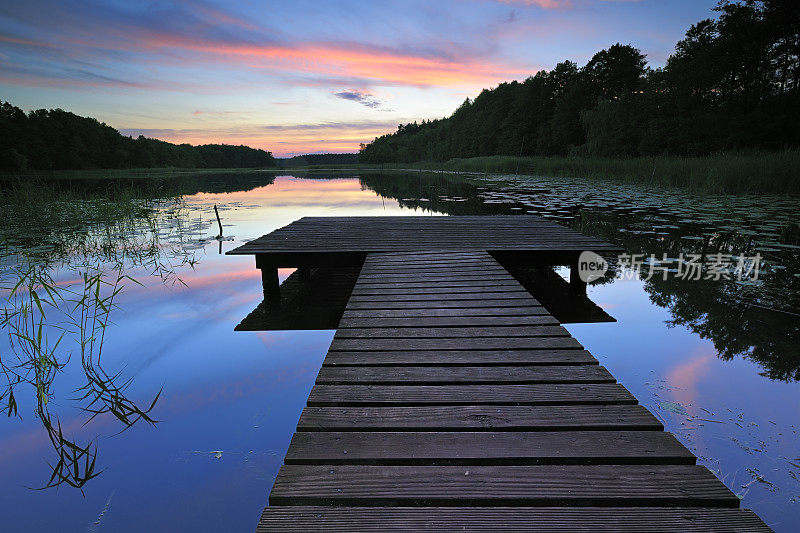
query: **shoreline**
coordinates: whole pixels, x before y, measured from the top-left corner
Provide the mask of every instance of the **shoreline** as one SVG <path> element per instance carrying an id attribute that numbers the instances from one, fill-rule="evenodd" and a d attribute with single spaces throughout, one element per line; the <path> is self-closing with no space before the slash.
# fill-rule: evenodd
<path id="1" fill-rule="evenodd" d="M 753 194 L 764 193 L 800 196 L 800 150 L 787 150 L 778 152 L 727 153 L 692 157 L 670 156 L 619 158 L 586 158 L 543 156 L 486 156 L 448 160 L 443 162 L 423 161 L 408 163 L 325 165 L 311 165 L 298 167 L 240 168 L 201 169 L 166 167 L 127 169 L 102 169 L 35 171 L 0 175 L 0 181 L 96 179 L 155 179 L 223 173 L 234 174 L 305 172 L 412 171 L 459 173 L 483 175 L 536 176 L 592 179 L 683 188 L 693 193 L 710 194 Z"/>

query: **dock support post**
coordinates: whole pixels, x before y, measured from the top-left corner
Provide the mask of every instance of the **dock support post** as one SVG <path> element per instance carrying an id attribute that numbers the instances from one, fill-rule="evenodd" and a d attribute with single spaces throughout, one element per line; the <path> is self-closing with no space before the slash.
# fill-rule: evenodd
<path id="1" fill-rule="evenodd" d="M 278 271 L 276 267 L 270 266 L 260 266 L 262 278 L 262 285 L 265 304 L 271 307 L 280 307 L 280 293 Z"/>
<path id="2" fill-rule="evenodd" d="M 300 277 L 303 282 L 309 282 L 311 279 L 311 269 L 308 267 L 298 267 L 297 271 Z"/>
<path id="3" fill-rule="evenodd" d="M 579 269 L 577 260 L 570 265 L 570 280 L 569 284 L 570 294 L 574 296 L 586 296 L 587 292 L 587 283 L 582 280 L 579 275 Z"/>

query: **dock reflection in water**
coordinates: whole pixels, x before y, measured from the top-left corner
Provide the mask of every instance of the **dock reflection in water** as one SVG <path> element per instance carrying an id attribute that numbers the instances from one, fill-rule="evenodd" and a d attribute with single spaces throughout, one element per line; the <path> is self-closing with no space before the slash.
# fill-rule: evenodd
<path id="1" fill-rule="evenodd" d="M 675 256 L 700 250 L 707 241 L 710 251 L 761 252 L 766 261 L 757 287 L 710 281 L 619 280 L 589 286 L 588 298 L 620 322 L 571 324 L 568 315 L 559 316 L 573 334 L 689 447 L 751 508 L 779 531 L 800 528 L 797 419 L 800 336 L 794 314 L 800 306 L 800 259 L 792 227 L 800 207 L 797 199 L 761 197 L 692 197 L 679 190 L 658 189 L 587 180 L 532 178 L 513 180 L 480 176 L 398 174 L 303 175 L 299 177 L 264 173 L 183 178 L 170 189 L 183 199 L 183 246 L 193 250 L 193 263 L 175 269 L 185 286 L 160 283 L 147 268 L 126 272 L 143 285 L 130 284 L 120 296 L 102 351 L 107 370 L 132 379 L 128 395 L 146 407 L 160 389 L 164 390 L 152 413 L 158 426 L 139 425 L 119 436 L 103 416 L 83 428 L 84 419 L 66 405 L 55 406 L 69 435 L 98 441 L 100 475 L 84 485 L 85 498 L 68 490 L 30 491 L 48 480 L 49 439 L 32 412 L 35 396 L 18 397 L 21 418 L 4 419 L 0 426 L 0 469 L 6 483 L 0 502 L 4 530 L 84 529 L 99 520 L 103 527 L 117 531 L 179 528 L 196 530 L 253 529 L 334 332 L 327 328 L 338 316 L 324 311 L 319 322 L 307 320 L 302 331 L 231 331 L 261 300 L 260 280 L 250 258 L 220 257 L 213 206 L 218 204 L 227 240 L 222 243 L 224 252 L 303 216 L 354 215 L 539 214 L 637 253 Z M 61 225 L 10 214 L 0 232 L 4 268 L 14 261 L 8 248 L 52 245 L 89 219 Z M 66 368 L 53 383 L 58 398 L 71 398 L 81 385 L 80 365 Z M 275 328 L 301 323 L 306 311 L 297 311 L 288 324 L 272 323 Z M 75 279 L 53 264 L 56 281 Z M 94 226 L 115 236 L 111 223 Z M 153 208 L 175 219 L 166 204 Z M 543 303 L 547 297 L 524 284 Z M 590 312 L 580 322 L 600 317 Z"/>

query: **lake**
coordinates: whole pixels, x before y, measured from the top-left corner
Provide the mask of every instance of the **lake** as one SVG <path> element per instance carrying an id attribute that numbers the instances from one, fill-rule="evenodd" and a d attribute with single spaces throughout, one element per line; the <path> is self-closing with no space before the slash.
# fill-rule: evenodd
<path id="1" fill-rule="evenodd" d="M 588 297 L 616 321 L 578 322 L 564 325 L 584 346 L 751 509 L 778 531 L 800 530 L 800 310 L 800 199 L 763 196 L 691 196 L 684 191 L 590 180 L 403 172 L 399 173 L 319 172 L 290 175 L 259 172 L 185 177 L 158 182 L 164 196 L 117 204 L 75 199 L 75 188 L 100 198 L 107 184 L 80 181 L 54 185 L 72 191 L 38 206 L 30 217 L 6 206 L 0 241 L 0 278 L 7 311 L 13 312 L 0 344 L 6 392 L 0 405 L 9 403 L 7 380 L 15 381 L 12 414 L 0 424 L 0 469 L 4 483 L 0 504 L 3 530 L 118 531 L 164 530 L 251 531 L 255 526 L 334 331 L 233 331 L 262 301 L 260 276 L 252 257 L 227 256 L 223 253 L 304 216 L 385 215 L 536 214 L 620 245 L 643 258 L 639 276 L 630 265 L 612 262 L 612 272 L 588 288 Z M 684 254 L 723 254 L 730 258 L 759 257 L 758 279 L 676 279 L 674 261 Z M 33 271 L 48 278 L 56 296 L 51 307 L 43 290 L 44 336 L 54 350 L 33 338 L 39 352 L 18 335 L 38 336 L 38 324 L 19 320 L 38 316 L 38 307 L 24 291 L 10 292 L 20 276 Z M 30 352 L 61 354 L 58 367 L 30 363 Z M 214 205 L 218 206 L 225 236 L 219 241 Z M 648 276 L 659 261 L 671 267 Z M 79 465 L 78 477 L 63 466 Z M 555 274 L 568 278 L 568 269 L 556 268 Z M 26 315 L 12 315 L 27 304 Z M 99 292 L 86 295 L 87 284 Z M 293 271 L 282 269 L 282 281 Z"/>

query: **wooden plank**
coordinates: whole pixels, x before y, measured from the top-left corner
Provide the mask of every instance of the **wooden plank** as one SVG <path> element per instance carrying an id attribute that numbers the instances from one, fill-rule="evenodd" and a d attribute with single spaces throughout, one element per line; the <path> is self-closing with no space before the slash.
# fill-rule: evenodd
<path id="1" fill-rule="evenodd" d="M 563 505 L 598 506 L 658 506 L 737 507 L 740 501 L 704 467 L 693 465 L 551 465 L 519 466 L 414 466 L 330 465 L 284 465 L 278 473 L 269 501 L 271 505 L 314 505 L 334 503 L 340 505 L 463 505 L 471 506 L 508 505 L 544 506 Z"/>
<path id="2" fill-rule="evenodd" d="M 487 254 L 485 257 L 467 258 L 462 258 L 455 254 L 448 256 L 443 255 L 436 259 L 432 258 L 423 260 L 391 261 L 380 260 L 366 261 L 363 268 L 365 272 L 375 272 L 402 271 L 406 269 L 436 269 L 441 268 L 448 269 L 454 269 L 462 267 L 473 268 L 481 268 L 498 269 L 498 263 Z"/>
<path id="3" fill-rule="evenodd" d="M 510 316 L 550 316 L 543 307 L 536 305 L 526 305 L 518 303 L 516 305 L 505 307 L 491 307 L 493 306 L 466 308 L 462 307 L 452 308 L 436 308 L 426 306 L 422 308 L 396 310 L 388 309 L 355 309 L 349 308 L 344 311 L 343 318 L 387 318 L 410 317 L 462 317 L 487 316 L 491 317 Z"/>
<path id="4" fill-rule="evenodd" d="M 488 250 L 492 252 L 510 250 L 531 251 L 570 250 L 578 251 L 591 250 L 602 252 L 608 250 L 618 251 L 619 247 L 588 238 L 574 239 L 553 234 L 547 237 L 542 237 L 530 232 L 521 232 L 513 237 L 463 233 L 455 237 L 450 237 L 445 234 L 414 235 L 410 231 L 403 235 L 396 231 L 386 231 L 378 241 L 373 236 L 343 236 L 341 232 L 311 236 L 300 233 L 294 234 L 272 235 L 262 241 L 234 250 L 237 254 L 268 253 L 274 251 L 297 252 L 310 251 L 362 251 L 370 253 L 384 253 L 415 250 L 427 250 L 439 252 Z"/>
<path id="5" fill-rule="evenodd" d="M 438 279 L 447 278 L 454 280 L 461 280 L 461 276 L 487 280 L 502 280 L 507 281 L 514 278 L 496 262 L 494 267 L 480 266 L 469 268 L 464 267 L 458 268 L 453 267 L 445 268 L 398 268 L 390 270 L 375 270 L 362 267 L 361 277 L 362 283 L 376 283 L 396 278 L 401 280 L 413 277 L 425 277 Z"/>
<path id="6" fill-rule="evenodd" d="M 452 278 L 456 278 L 462 275 L 482 276 L 485 279 L 508 279 L 509 274 L 497 264 L 495 267 L 477 266 L 469 268 L 465 267 L 451 267 L 432 268 L 428 267 L 420 268 L 415 268 L 411 267 L 407 268 L 398 267 L 391 270 L 378 270 L 362 268 L 361 278 L 366 281 L 379 279 L 385 276 L 390 277 L 405 277 L 417 275 L 426 276 L 448 276 Z"/>
<path id="7" fill-rule="evenodd" d="M 452 251 L 465 252 L 474 252 L 490 250 L 491 243 L 499 241 L 516 239 L 520 243 L 519 236 L 525 236 L 532 242 L 546 242 L 559 239 L 565 242 L 591 242 L 608 245 L 592 237 L 580 234 L 557 224 L 547 227 L 504 227 L 488 228 L 466 227 L 455 228 L 439 227 L 441 223 L 427 226 L 417 223 L 404 227 L 394 224 L 378 228 L 334 226 L 329 228 L 296 228 L 292 230 L 278 229 L 269 237 L 280 237 L 285 242 L 292 237 L 321 240 L 332 237 L 337 238 L 342 241 L 357 240 L 369 241 L 376 245 L 383 245 L 399 242 L 436 243 L 442 241 L 447 242 L 452 241 L 464 243 L 465 247 L 452 250 L 441 247 L 429 249 L 436 252 Z M 414 251 L 415 249 L 397 250 L 387 248 L 382 252 Z M 269 239 L 261 239 L 253 243 L 258 244 L 269 241 Z M 481 241 L 480 243 L 470 242 L 470 239 Z M 428 251 L 428 247 L 415 250 Z M 380 233 L 380 239 L 375 238 L 376 233 Z"/>
<path id="8" fill-rule="evenodd" d="M 359 464 L 404 465 L 455 464 L 471 465 L 580 464 L 695 464 L 695 456 L 670 433 L 662 431 L 596 431 L 518 432 L 411 432 L 405 431 L 375 432 L 298 432 L 294 434 L 285 458 L 285 464 Z"/>
<path id="9" fill-rule="evenodd" d="M 430 350 L 426 351 L 412 350 L 382 351 L 340 351 L 329 352 L 322 364 L 326 366 L 343 365 L 386 365 L 395 366 L 402 365 L 425 366 L 500 365 L 510 366 L 523 365 L 570 365 L 597 364 L 597 360 L 588 351 L 573 349 L 550 350 L 540 349 L 532 350 Z"/>
<path id="10" fill-rule="evenodd" d="M 379 281 L 369 282 L 363 281 L 355 284 L 354 291 L 364 292 L 377 289 L 386 290 L 408 290 L 422 288 L 430 288 L 435 287 L 440 289 L 447 288 L 451 289 L 458 288 L 474 289 L 484 287 L 513 287 L 517 288 L 521 285 L 516 280 L 510 279 L 489 279 L 463 280 L 457 279 L 440 281 L 435 283 L 429 282 L 421 282 L 415 279 L 407 280 L 404 282 L 391 282 Z"/>
<path id="11" fill-rule="evenodd" d="M 342 241 L 355 240 L 369 241 L 376 245 L 385 245 L 394 242 L 422 243 L 453 242 L 465 243 L 465 247 L 452 250 L 442 247 L 433 247 L 430 251 L 441 252 L 452 251 L 467 252 L 491 251 L 491 243 L 508 240 L 520 242 L 520 236 L 526 237 L 532 242 L 551 242 L 556 239 L 566 242 L 588 242 L 609 245 L 595 238 L 581 234 L 557 224 L 546 227 L 504 227 L 488 228 L 466 227 L 455 228 L 437 227 L 442 225 L 437 221 L 436 225 L 425 226 L 418 223 L 405 227 L 393 224 L 381 228 L 371 227 L 347 227 L 339 225 L 328 228 L 298 228 L 288 231 L 284 229 L 277 230 L 269 237 L 278 237 L 289 245 L 288 238 L 295 237 L 309 239 L 322 240 L 333 237 Z M 380 252 L 392 253 L 399 251 L 413 251 L 416 249 L 398 250 L 388 248 Z M 270 239 L 256 239 L 255 246 Z M 429 252 L 428 247 L 415 250 Z M 380 239 L 376 239 L 376 233 L 380 233 Z M 470 242 L 470 239 L 484 242 Z"/>
<path id="12" fill-rule="evenodd" d="M 377 221 L 372 217 L 355 217 L 347 221 L 326 224 L 324 220 L 310 225 L 303 219 L 273 232 L 282 235 L 299 235 L 320 236 L 340 233 L 343 238 L 351 235 L 358 237 L 375 237 L 377 230 L 392 235 L 405 236 L 412 232 L 418 237 L 437 236 L 441 234 L 455 238 L 461 235 L 484 235 L 490 238 L 502 238 L 511 235 L 510 231 L 532 234 L 544 239 L 551 235 L 562 235 L 569 239 L 594 239 L 552 222 L 531 223 L 522 218 L 506 224 L 492 224 L 487 222 L 497 216 L 486 216 L 472 221 L 460 220 L 460 216 L 450 216 L 427 221 L 405 217 L 401 220 L 388 220 L 383 223 Z M 475 250 L 459 250 L 466 253 Z M 457 220 L 457 224 L 452 223 Z"/>
<path id="13" fill-rule="evenodd" d="M 416 339 L 431 338 L 435 339 L 456 338 L 467 338 L 471 339 L 486 338 L 497 338 L 558 336 L 569 337 L 569 332 L 560 325 L 535 325 L 533 326 L 470 326 L 462 327 L 458 326 L 448 327 L 411 327 L 389 328 L 378 327 L 364 328 L 349 328 L 337 330 L 335 338 L 340 339 L 378 338 L 389 339 Z"/>
<path id="14" fill-rule="evenodd" d="M 497 384 L 510 383 L 612 383 L 616 381 L 604 367 L 597 365 L 539 366 L 518 366 L 489 367 L 483 366 L 435 367 L 398 367 L 376 366 L 345 367 L 323 366 L 317 377 L 316 384 L 391 384 L 395 385 L 410 384 L 466 384 L 493 383 Z"/>
<path id="15" fill-rule="evenodd" d="M 455 277 L 451 274 L 432 274 L 428 273 L 420 274 L 393 274 L 390 276 L 365 276 L 359 279 L 361 283 L 436 283 L 452 281 Z M 495 274 L 488 276 L 485 274 L 468 274 L 462 273 L 457 276 L 457 280 L 466 281 L 487 281 L 500 280 L 510 282 L 516 280 L 509 274 Z"/>
<path id="16" fill-rule="evenodd" d="M 387 265 L 400 263 L 405 264 L 409 263 L 411 264 L 435 262 L 442 262 L 451 260 L 458 261 L 489 261 L 493 259 L 486 251 L 480 252 L 433 253 L 428 252 L 412 253 L 371 254 L 368 258 L 367 263 L 377 265 Z"/>
<path id="17" fill-rule="evenodd" d="M 645 531 L 652 533 L 680 532 L 685 533 L 706 533 L 710 531 L 723 531 L 731 533 L 766 533 L 772 531 L 752 511 L 726 508 L 656 507 L 435 507 L 362 507 L 340 506 L 299 506 L 289 505 L 265 507 L 257 528 L 257 533 L 278 532 L 294 533 L 317 532 L 333 533 L 426 531 L 431 532 L 472 531 L 496 531 L 572 533 L 606 531 L 637 533 Z"/>
<path id="18" fill-rule="evenodd" d="M 476 287 L 463 285 L 454 287 L 437 286 L 433 287 L 384 288 L 380 286 L 364 287 L 355 287 L 351 294 L 353 297 L 372 296 L 397 296 L 428 294 L 443 295 L 463 294 L 467 293 L 472 294 L 501 293 L 518 293 L 522 292 L 519 285 L 514 285 L 509 282 L 507 285 L 484 286 Z M 528 298 L 532 296 L 525 291 Z"/>
<path id="19" fill-rule="evenodd" d="M 421 220 L 410 217 L 404 217 L 400 220 L 377 221 L 372 217 L 356 217 L 334 223 L 322 220 L 312 224 L 302 219 L 276 231 L 276 233 L 286 234 L 325 235 L 345 231 L 350 235 L 375 237 L 376 229 L 394 234 L 405 235 L 409 232 L 414 232 L 423 237 L 443 233 L 454 237 L 463 234 L 485 235 L 498 238 L 509 235 L 497 232 L 504 230 L 512 230 L 535 234 L 544 238 L 551 234 L 565 235 L 574 238 L 592 239 L 553 222 L 543 221 L 531 222 L 524 217 L 517 220 L 509 220 L 502 224 L 494 224 L 489 220 L 499 218 L 495 216 L 485 216 L 471 221 L 465 220 L 460 216 L 451 216 L 427 220 Z"/>
<path id="20" fill-rule="evenodd" d="M 439 253 L 427 251 L 413 251 L 409 252 L 399 252 L 383 254 L 371 254 L 370 261 L 382 262 L 391 261 L 426 260 L 453 256 L 458 258 L 469 257 L 477 257 L 484 258 L 488 255 L 486 251 L 463 251 L 457 252 Z"/>
<path id="21" fill-rule="evenodd" d="M 398 263 L 391 265 L 363 264 L 362 273 L 365 277 L 370 278 L 385 275 L 389 277 L 400 275 L 415 274 L 422 275 L 445 274 L 455 272 L 462 272 L 466 274 L 478 275 L 482 274 L 488 277 L 509 275 L 507 271 L 495 260 L 476 262 L 458 262 L 424 263 L 412 263 L 408 264 Z"/>
<path id="22" fill-rule="evenodd" d="M 395 231 L 386 231 L 378 241 L 372 236 L 343 236 L 341 232 L 311 236 L 299 234 L 291 235 L 272 235 L 265 239 L 233 250 L 233 255 L 261 253 L 269 253 L 276 251 L 301 253 L 305 251 L 328 252 L 355 251 L 377 253 L 417 250 L 427 250 L 441 252 L 471 250 L 510 251 L 549 251 L 572 250 L 579 252 L 585 250 L 593 250 L 598 252 L 619 251 L 619 247 L 588 238 L 580 239 L 570 239 L 555 235 L 544 238 L 529 232 L 521 232 L 513 237 L 501 237 L 484 234 L 463 234 L 451 239 L 446 234 L 417 236 L 409 233 L 402 235 Z"/>
<path id="23" fill-rule="evenodd" d="M 372 310 L 381 309 L 425 309 L 448 308 L 458 308 L 467 309 L 485 307 L 519 307 L 525 305 L 536 306 L 538 302 L 529 297 L 522 299 L 493 299 L 471 300 L 451 300 L 407 301 L 365 302 L 351 300 L 348 304 L 347 310 L 368 309 Z"/>
<path id="24" fill-rule="evenodd" d="M 507 281 L 514 278 L 505 269 L 501 270 L 497 265 L 493 267 L 457 268 L 440 269 L 418 268 L 400 268 L 390 271 L 370 270 L 363 266 L 361 283 L 386 283 L 396 278 L 402 281 L 417 277 L 426 277 L 438 279 L 448 278 L 452 281 L 461 281 L 463 275 L 468 281 L 493 280 Z"/>
<path id="25" fill-rule="evenodd" d="M 455 279 L 471 281 L 480 280 L 496 280 L 511 281 L 514 279 L 510 274 L 497 272 L 489 273 L 483 271 L 479 272 L 460 272 L 456 273 L 450 272 L 422 272 L 417 274 L 408 272 L 377 275 L 362 274 L 359 279 L 365 283 L 374 283 L 378 281 L 391 282 L 441 282 Z"/>
<path id="26" fill-rule="evenodd" d="M 619 250 L 616 246 L 587 237 L 572 237 L 562 233 L 555 233 L 545 236 L 529 231 L 519 231 L 515 236 L 462 232 L 458 235 L 453 236 L 440 232 L 422 232 L 418 229 L 403 232 L 395 228 L 381 232 L 381 239 L 376 239 L 374 235 L 345 235 L 346 230 L 309 235 L 302 232 L 274 234 L 252 242 L 248 249 L 267 249 L 302 250 L 315 243 L 315 248 L 342 250 L 354 249 L 375 253 L 386 253 L 416 250 L 442 252 L 517 249 L 521 250 L 560 249 L 590 249 L 601 250 L 610 249 Z"/>
<path id="27" fill-rule="evenodd" d="M 559 325 L 558 321 L 550 315 L 539 315 L 527 316 L 458 316 L 436 317 L 404 317 L 382 318 L 344 318 L 339 321 L 338 329 L 352 328 L 389 327 L 421 327 L 486 326 L 522 326 L 545 325 Z"/>
<path id="28" fill-rule="evenodd" d="M 601 254 L 621 252 L 618 246 L 597 243 L 593 241 L 567 242 L 560 240 L 548 242 L 537 241 L 525 236 L 520 236 L 520 239 L 503 241 L 491 240 L 482 244 L 478 239 L 467 237 L 462 241 L 442 242 L 438 240 L 418 241 L 412 239 L 396 241 L 389 245 L 375 243 L 375 240 L 366 238 L 362 241 L 332 243 L 332 237 L 322 237 L 317 240 L 289 239 L 291 242 L 269 241 L 248 246 L 246 245 L 225 253 L 227 255 L 249 255 L 282 253 L 297 256 L 308 253 L 322 254 L 375 253 L 394 252 L 400 250 L 408 250 L 423 249 L 439 251 L 451 251 L 488 249 L 494 251 L 535 252 L 573 252 L 575 256 L 588 249 Z"/>
<path id="29" fill-rule="evenodd" d="M 583 404 L 637 404 L 636 400 L 625 388 L 618 384 L 601 383 L 599 384 L 516 384 L 494 385 L 431 385 L 427 386 L 409 385 L 315 385 L 310 392 L 307 404 L 311 406 L 386 405 L 556 405 Z"/>
<path id="30" fill-rule="evenodd" d="M 579 429 L 583 431 L 623 429 L 632 430 L 663 430 L 662 424 L 646 409 L 639 405 L 581 405 L 523 406 L 506 405 L 500 406 L 474 405 L 464 406 L 433 406 L 373 407 L 306 407 L 303 411 L 297 426 L 298 431 L 358 431 L 381 430 L 428 431 L 432 430 L 449 431 L 474 431 L 479 430 L 502 431 L 558 431 Z"/>
<path id="31" fill-rule="evenodd" d="M 519 239 L 520 235 L 527 237 L 533 242 L 557 239 L 567 242 L 594 242 L 600 244 L 608 244 L 595 238 L 584 235 L 554 223 L 548 226 L 529 227 L 519 226 L 478 227 L 474 225 L 466 225 L 459 227 L 447 227 L 446 223 L 438 221 L 434 224 L 415 223 L 404 226 L 395 222 L 382 227 L 359 225 L 347 225 L 337 224 L 326 228 L 321 226 L 309 228 L 296 223 L 251 242 L 256 245 L 280 238 L 288 244 L 287 239 L 292 237 L 321 240 L 331 237 L 344 241 L 351 240 L 369 240 L 376 245 L 383 245 L 400 242 L 434 243 L 438 241 L 453 241 L 462 242 L 468 245 L 453 251 L 468 253 L 491 250 L 487 245 L 497 241 Z M 402 250 L 394 250 L 388 247 L 384 252 L 409 251 L 429 251 L 425 248 Z M 445 248 L 440 247 L 430 250 L 438 252 L 451 251 Z M 470 243 L 470 238 L 480 241 Z M 380 233 L 380 238 L 376 240 L 375 235 Z"/>
<path id="32" fill-rule="evenodd" d="M 401 265 L 386 267 L 369 266 L 365 265 L 362 269 L 362 274 L 366 277 L 372 277 L 397 274 L 452 274 L 456 273 L 475 274 L 484 274 L 488 277 L 494 274 L 502 275 L 508 273 L 497 262 L 469 263 L 454 263 L 446 262 L 444 263 L 425 265 L 419 264 Z"/>
<path id="33" fill-rule="evenodd" d="M 550 337 L 543 336 L 539 337 L 485 338 L 410 338 L 406 339 L 378 338 L 365 338 L 359 339 L 334 337 L 329 351 L 380 351 L 403 350 L 492 350 L 515 349 L 579 349 L 583 347 L 574 338 L 567 336 L 558 336 Z"/>
<path id="34" fill-rule="evenodd" d="M 390 302 L 394 303 L 399 302 L 407 303 L 414 302 L 437 302 L 443 300 L 451 301 L 474 300 L 480 301 L 491 300 L 512 300 L 517 299 L 525 301 L 532 304 L 538 303 L 527 291 L 521 290 L 510 292 L 497 292 L 493 291 L 479 292 L 474 292 L 448 291 L 445 293 L 421 293 L 365 295 L 352 295 L 348 303 L 350 304 L 376 302 Z"/>
<path id="35" fill-rule="evenodd" d="M 488 253 L 484 252 L 475 252 L 473 253 L 455 253 L 437 254 L 433 253 L 411 254 L 370 254 L 365 262 L 365 265 L 374 266 L 386 266 L 412 264 L 416 265 L 433 264 L 438 264 L 449 261 L 454 261 L 458 263 L 488 263 L 495 260 Z"/>

